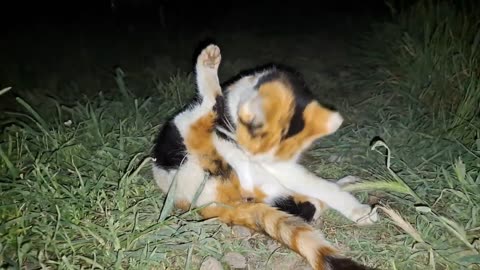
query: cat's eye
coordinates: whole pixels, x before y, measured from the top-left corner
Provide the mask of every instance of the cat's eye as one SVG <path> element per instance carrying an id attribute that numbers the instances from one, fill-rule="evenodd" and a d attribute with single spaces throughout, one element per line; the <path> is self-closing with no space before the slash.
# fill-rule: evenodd
<path id="1" fill-rule="evenodd" d="M 266 135 L 264 134 L 260 134 L 257 132 L 262 129 L 263 125 L 262 123 L 255 123 L 255 118 L 253 118 L 250 122 L 244 121 L 240 116 L 239 118 L 239 123 L 245 126 L 250 134 L 255 137 L 258 136 L 263 137 Z"/>

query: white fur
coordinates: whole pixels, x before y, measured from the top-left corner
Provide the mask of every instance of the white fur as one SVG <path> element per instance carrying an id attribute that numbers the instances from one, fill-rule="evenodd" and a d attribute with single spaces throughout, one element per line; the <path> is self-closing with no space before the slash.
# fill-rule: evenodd
<path id="1" fill-rule="evenodd" d="M 341 187 L 337 184 L 321 178 L 312 173 L 299 164 L 288 162 L 275 162 L 277 163 L 262 164 L 267 171 L 273 175 L 282 184 L 289 189 L 293 190 L 301 194 L 321 200 L 330 207 L 338 211 L 351 220 L 355 221 L 359 218 L 358 213 L 360 211 L 364 212 L 365 206 L 370 210 L 370 206 L 360 203 L 357 198 L 350 193 L 341 189 Z"/>
<path id="2" fill-rule="evenodd" d="M 202 117 L 211 112 L 214 105 L 215 105 L 215 100 L 205 99 L 200 104 L 196 104 L 184 111 L 179 114 L 174 118 L 174 122 L 180 133 L 183 138 L 186 138 L 189 130 L 192 124 Z"/>
<path id="3" fill-rule="evenodd" d="M 191 202 L 193 199 L 198 189 L 201 185 L 207 175 L 198 163 L 196 157 L 192 156 L 188 156 L 188 160 L 176 170 L 166 171 L 154 165 L 153 168 L 153 175 L 156 183 L 164 193 L 168 192 L 174 179 L 177 186 L 175 196 L 175 200 L 185 200 Z M 200 206 L 212 202 L 216 196 L 216 186 L 215 181 L 211 179 L 207 179 L 202 193 L 198 198 L 195 206 Z"/>
<path id="4" fill-rule="evenodd" d="M 258 72 L 252 75 L 246 76 L 241 78 L 233 84 L 227 87 L 225 91 L 226 95 L 228 95 L 228 107 L 229 113 L 234 123 L 237 124 L 238 122 L 238 111 L 241 105 L 255 97 L 256 93 L 255 86 L 260 78 L 269 72 L 268 70 L 264 71 Z"/>
<path id="5" fill-rule="evenodd" d="M 234 169 L 239 179 L 242 188 L 250 192 L 253 192 L 255 186 L 259 188 L 267 195 L 266 202 L 272 202 L 276 197 L 284 195 L 292 194 L 292 191 L 287 189 L 271 174 L 266 171 L 261 165 L 261 163 L 252 161 L 252 157 L 246 152 L 241 149 L 235 144 L 230 141 L 227 141 L 216 136 L 214 136 L 214 144 L 218 152 Z"/>
<path id="6" fill-rule="evenodd" d="M 168 172 L 155 166 L 153 168 L 154 178 L 158 186 L 165 192 L 167 192 L 175 176 L 176 179 L 177 187 L 175 196 L 177 200 L 185 200 L 191 203 L 197 190 L 201 185 L 205 178 L 206 174 L 200 165 L 196 156 L 192 155 L 187 155 L 185 159 L 185 163 L 180 166 L 177 170 L 172 170 Z M 214 99 L 203 99 L 202 103 L 193 105 L 188 109 L 178 115 L 174 118 L 174 122 L 183 138 L 187 138 L 190 127 L 197 120 L 211 111 L 214 105 Z M 212 179 L 208 179 L 201 194 L 197 199 L 196 207 L 213 201 L 216 197 L 216 183 Z"/>
<path id="7" fill-rule="evenodd" d="M 302 166 L 293 161 L 282 162 L 278 161 L 270 162 L 262 162 L 257 159 L 253 160 L 248 153 L 238 148 L 234 143 L 215 137 L 214 144 L 219 152 L 234 169 L 237 173 L 242 187 L 250 191 L 257 187 L 267 194 L 267 203 L 271 203 L 274 198 L 283 195 L 297 193 L 321 200 L 330 207 L 338 211 L 351 220 L 356 221 L 364 215 L 368 215 L 370 207 L 359 202 L 358 199 L 348 192 L 341 189 L 339 185 L 317 176 L 310 172 Z"/>
<path id="8" fill-rule="evenodd" d="M 253 156 L 245 150 L 233 143 L 214 136 L 214 144 L 217 150 L 234 169 L 237 173 L 242 187 L 251 193 L 256 186 L 267 194 L 266 202 L 270 202 L 276 197 L 287 194 L 299 193 L 322 201 L 332 208 L 338 211 L 351 220 L 357 221 L 360 215 L 369 214 L 370 206 L 362 204 L 350 193 L 342 190 L 337 184 L 317 176 L 307 170 L 297 162 L 301 152 L 307 148 L 310 142 L 305 142 L 304 146 L 290 161 L 277 161 L 275 155 L 275 149 L 263 154 Z M 244 104 L 248 105 L 248 109 L 255 113 L 254 102 L 256 93 L 254 88 L 260 77 L 268 73 L 268 70 L 242 78 L 227 89 L 228 105 L 232 119 L 237 126 L 238 122 L 238 110 Z M 333 112 L 327 123 L 329 134 L 334 132 L 342 125 L 343 117 L 337 112 Z"/>
<path id="9" fill-rule="evenodd" d="M 215 99 L 218 94 L 221 94 L 221 87 L 219 82 L 218 73 L 218 66 L 220 63 L 221 57 L 220 50 L 217 46 L 212 44 L 206 47 L 200 54 L 197 59 L 196 66 L 196 75 L 197 89 L 204 100 L 206 99 L 208 103 L 215 103 Z"/>
<path id="10" fill-rule="evenodd" d="M 330 134 L 336 131 L 340 127 L 343 122 L 344 119 L 343 118 L 338 112 L 333 112 L 329 118 L 327 125 Z"/>
<path id="11" fill-rule="evenodd" d="M 310 172 L 296 162 L 298 155 L 289 161 L 275 161 L 275 149 L 261 155 L 252 155 L 232 142 L 220 138 L 213 134 L 213 142 L 218 152 L 233 168 L 237 174 L 242 188 L 250 192 L 256 187 L 260 188 L 267 196 L 265 203 L 273 203 L 273 199 L 289 194 L 298 193 L 320 200 L 349 218 L 355 221 L 363 215 L 368 215 L 376 220 L 376 215 L 370 215 L 370 206 L 361 204 L 352 194 L 342 190 L 339 185 L 319 177 Z M 190 126 L 201 117 L 211 112 L 215 103 L 215 97 L 218 93 L 219 82 L 216 68 L 209 68 L 201 64 L 201 55 L 197 63 L 197 85 L 203 101 L 199 104 L 195 104 L 175 117 L 174 122 L 183 138 L 187 138 Z M 167 192 L 175 176 L 177 182 L 176 199 L 191 201 L 204 180 L 205 174 L 196 157 L 190 154 L 178 170 L 166 171 L 154 165 L 153 172 L 157 185 L 165 192 Z M 242 78 L 228 87 L 225 92 L 228 96 L 228 109 L 234 125 L 238 125 L 238 111 L 244 104 L 246 110 L 257 116 L 261 116 L 260 112 L 261 107 L 254 87 L 260 78 L 270 72 L 267 70 Z M 202 192 L 197 201 L 196 206 L 202 205 L 212 202 L 216 197 L 216 180 L 208 179 Z M 331 133 L 337 130 L 344 120 L 339 113 L 335 113 L 329 118 L 328 128 Z"/>
<path id="12" fill-rule="evenodd" d="M 215 67 L 209 66 L 214 64 L 210 61 L 220 61 L 221 57 L 219 48 L 214 45 L 210 45 L 200 53 L 197 59 L 196 68 L 196 76 L 197 88 L 202 98 L 201 104 L 195 104 L 191 106 L 186 110 L 175 117 L 174 122 L 183 138 L 187 138 L 187 133 L 192 123 L 196 122 L 200 118 L 211 112 L 214 105 L 216 96 L 221 93 L 221 89 L 218 77 L 218 62 Z"/>
<path id="13" fill-rule="evenodd" d="M 168 171 L 161 168 L 160 168 L 154 164 L 152 166 L 153 177 L 157 185 L 164 193 L 168 192 L 171 185 L 173 179 L 173 175 L 178 171 L 176 170 L 172 170 Z"/>
<path id="14" fill-rule="evenodd" d="M 258 93 L 255 93 L 252 97 L 241 105 L 240 111 L 249 115 L 253 115 L 252 124 L 257 125 L 263 124 L 265 121 L 265 116 L 263 110 L 262 98 L 261 97 Z"/>

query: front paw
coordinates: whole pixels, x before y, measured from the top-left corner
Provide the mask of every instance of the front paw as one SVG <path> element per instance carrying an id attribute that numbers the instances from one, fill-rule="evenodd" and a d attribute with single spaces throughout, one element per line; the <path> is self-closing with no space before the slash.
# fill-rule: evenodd
<path id="1" fill-rule="evenodd" d="M 357 223 L 359 225 L 370 225 L 378 221 L 378 214 L 376 208 L 371 209 L 373 208 L 369 205 L 365 204 L 361 206 L 352 210 L 352 212 L 349 218 L 353 221 Z"/>

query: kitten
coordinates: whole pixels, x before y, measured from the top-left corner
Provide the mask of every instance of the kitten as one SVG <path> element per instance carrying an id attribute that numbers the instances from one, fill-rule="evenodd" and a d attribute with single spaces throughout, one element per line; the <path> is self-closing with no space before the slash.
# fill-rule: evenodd
<path id="1" fill-rule="evenodd" d="M 344 121 L 339 113 L 321 106 L 312 96 L 303 82 L 296 74 L 273 66 L 262 71 L 248 74 L 228 85 L 223 93 L 218 78 L 218 69 L 221 59 L 220 49 L 214 45 L 209 45 L 198 56 L 196 64 L 196 79 L 199 100 L 192 102 L 187 109 L 177 114 L 163 126 L 157 137 L 153 151 L 153 173 L 156 183 L 163 192 L 168 192 L 172 183 L 177 185 L 175 196 L 176 207 L 187 210 L 191 206 L 206 206 L 199 211 L 204 218 L 218 217 L 224 223 L 241 225 L 266 233 L 306 258 L 314 269 L 366 269 L 349 259 L 341 256 L 339 251 L 324 239 L 323 235 L 306 222 L 319 217 L 320 212 L 328 206 L 336 210 L 359 224 L 369 224 L 377 220 L 377 212 L 371 212 L 371 207 L 360 203 L 353 195 L 342 190 L 339 185 L 316 176 L 298 163 L 299 157 L 315 140 L 334 133 Z M 192 201 L 203 183 L 203 188 L 196 201 Z"/>

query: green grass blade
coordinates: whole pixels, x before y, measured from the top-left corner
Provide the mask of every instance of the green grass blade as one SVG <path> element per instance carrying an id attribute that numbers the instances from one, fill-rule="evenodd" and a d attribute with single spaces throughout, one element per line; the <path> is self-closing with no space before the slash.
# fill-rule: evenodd
<path id="1" fill-rule="evenodd" d="M 350 184 L 343 188 L 345 190 L 350 192 L 361 191 L 377 190 L 381 190 L 389 192 L 393 192 L 405 194 L 410 195 L 410 189 L 401 183 L 392 181 L 364 181 L 366 182 L 362 182 Z"/>
<path id="2" fill-rule="evenodd" d="M 19 173 L 19 172 L 7 156 L 3 150 L 1 146 L 0 149 L 0 156 L 7 167 L 12 179 L 16 179 L 18 177 Z"/>
<path id="3" fill-rule="evenodd" d="M 0 96 L 6 93 L 13 88 L 11 87 L 7 87 L 0 90 Z"/>
<path id="4" fill-rule="evenodd" d="M 164 203 L 160 214 L 159 221 L 162 222 L 165 220 L 174 208 L 176 191 L 177 187 L 177 178 L 178 172 L 173 178 L 168 192 Z"/>

